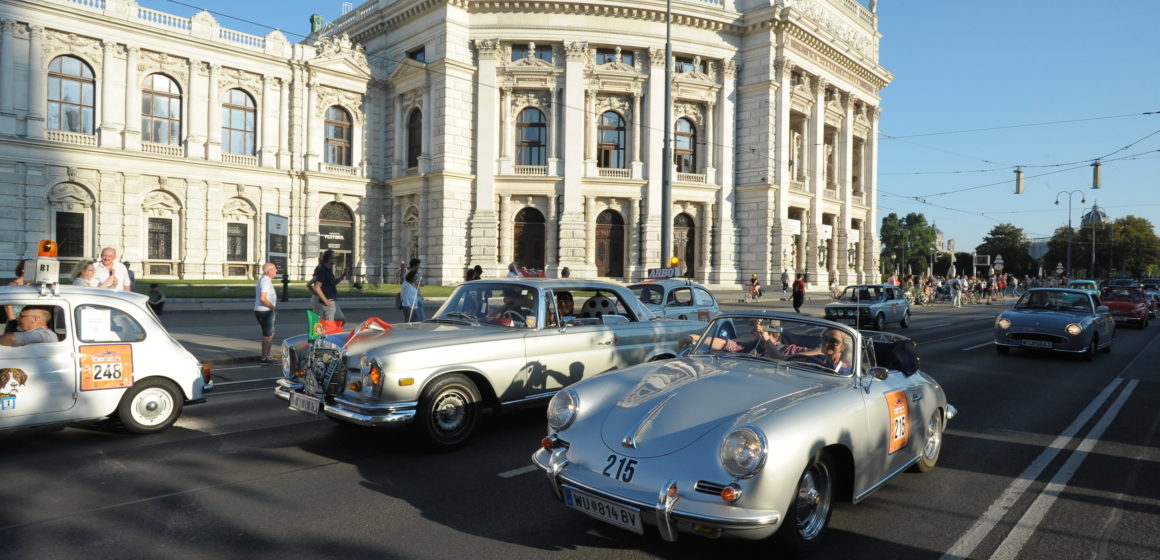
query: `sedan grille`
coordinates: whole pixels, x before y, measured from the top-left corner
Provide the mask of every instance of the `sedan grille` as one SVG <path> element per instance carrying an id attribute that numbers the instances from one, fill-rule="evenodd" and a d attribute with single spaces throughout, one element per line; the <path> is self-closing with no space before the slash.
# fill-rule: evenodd
<path id="1" fill-rule="evenodd" d="M 307 364 L 307 371 L 323 390 L 324 394 L 329 396 L 337 394 L 345 384 L 345 358 L 340 348 L 332 348 L 316 345 L 312 349 Z"/>
<path id="2" fill-rule="evenodd" d="M 1046 341 L 1056 343 L 1066 343 L 1069 339 L 1064 336 L 1042 333 L 1014 333 L 1009 335 L 1009 338 L 1015 340 L 1023 340 L 1021 339 Z"/>

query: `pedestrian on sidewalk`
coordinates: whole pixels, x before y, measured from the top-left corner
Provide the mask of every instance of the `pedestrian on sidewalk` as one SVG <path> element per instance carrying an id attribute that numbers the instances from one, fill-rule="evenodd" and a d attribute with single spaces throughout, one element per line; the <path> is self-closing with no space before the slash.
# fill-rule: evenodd
<path id="1" fill-rule="evenodd" d="M 422 308 L 420 302 L 418 291 L 419 274 L 417 270 L 411 270 L 407 274 L 401 287 L 401 299 L 404 310 L 404 314 L 405 322 L 409 322 L 422 321 Z"/>
<path id="2" fill-rule="evenodd" d="M 800 309 L 804 302 L 805 298 L 806 285 L 803 278 L 803 274 L 798 273 L 793 284 L 792 293 L 792 302 L 795 312 L 801 313 Z"/>
<path id="3" fill-rule="evenodd" d="M 349 269 L 345 270 L 337 279 L 332 271 L 336 261 L 335 251 L 328 249 L 323 254 L 318 265 L 315 269 L 310 283 L 312 295 L 311 302 L 313 312 L 323 320 L 344 322 L 346 318 L 336 302 L 337 294 L 337 287 L 348 275 Z"/>
<path id="4" fill-rule="evenodd" d="M 164 294 L 160 289 L 158 283 L 151 283 L 148 295 L 148 304 L 149 306 L 155 314 L 160 315 L 163 311 L 166 299 Z"/>
<path id="5" fill-rule="evenodd" d="M 421 322 L 425 320 L 425 308 L 420 289 L 423 281 L 423 277 L 419 271 L 421 260 L 417 258 L 412 258 L 409 262 L 407 275 L 401 289 L 406 288 L 408 283 L 413 283 L 414 287 L 414 300 L 410 306 L 404 301 L 404 308 L 409 310 L 407 311 L 408 322 L 414 321 Z M 413 272 L 414 278 L 410 278 Z"/>
<path id="6" fill-rule="evenodd" d="M 780 276 L 782 293 L 784 297 L 789 289 L 789 279 L 788 270 L 784 269 Z"/>
<path id="7" fill-rule="evenodd" d="M 273 364 L 274 360 L 271 355 L 272 342 L 275 331 L 275 315 L 277 300 L 277 294 L 271 279 L 277 274 L 277 266 L 273 263 L 266 263 L 263 267 L 263 273 L 259 278 L 255 288 L 254 313 L 262 332 L 260 364 Z"/>

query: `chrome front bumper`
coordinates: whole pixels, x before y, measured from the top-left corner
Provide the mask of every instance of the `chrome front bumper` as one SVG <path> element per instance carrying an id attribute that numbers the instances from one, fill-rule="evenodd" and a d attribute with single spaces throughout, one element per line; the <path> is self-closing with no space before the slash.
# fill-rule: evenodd
<path id="1" fill-rule="evenodd" d="M 670 542 L 676 541 L 679 531 L 714 538 L 722 537 L 757 540 L 767 538 L 776 532 L 783 518 L 781 511 L 730 507 L 730 517 L 695 511 L 697 507 L 719 509 L 697 501 L 681 501 L 682 491 L 675 480 L 669 480 L 659 489 L 655 502 L 621 496 L 600 489 L 593 483 L 608 479 L 593 474 L 594 480 L 583 480 L 584 473 L 578 473 L 574 476 L 565 475 L 564 471 L 568 465 L 567 448 L 560 448 L 551 452 L 541 449 L 532 455 L 533 464 L 545 472 L 555 496 L 562 501 L 564 486 L 587 493 L 629 508 L 640 509 L 644 523 L 656 526 L 663 540 Z"/>
<path id="2" fill-rule="evenodd" d="M 332 403 L 320 402 L 320 412 L 330 417 L 359 425 L 371 427 L 405 425 L 412 422 L 417 413 L 418 402 L 371 403 L 355 401 L 339 396 Z M 291 392 L 300 392 L 304 387 L 302 383 L 290 381 L 284 378 L 278 380 L 275 389 L 275 396 L 289 402 Z"/>

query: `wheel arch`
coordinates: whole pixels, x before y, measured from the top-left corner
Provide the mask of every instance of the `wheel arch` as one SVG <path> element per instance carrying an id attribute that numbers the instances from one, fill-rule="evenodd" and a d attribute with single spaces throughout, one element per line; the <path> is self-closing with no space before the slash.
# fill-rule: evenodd
<path id="1" fill-rule="evenodd" d="M 846 445 L 835 443 L 825 447 L 820 451 L 829 457 L 834 468 L 835 499 L 847 502 L 852 501 L 853 493 L 855 466 L 852 453 Z"/>
<path id="2" fill-rule="evenodd" d="M 481 404 L 486 408 L 496 409 L 499 405 L 498 397 L 491 383 L 485 375 L 478 371 L 469 369 L 452 369 L 440 372 L 430 376 L 425 380 L 422 387 L 418 393 L 420 400 L 426 392 L 428 388 L 439 380 L 451 375 L 461 375 L 469 379 L 476 387 L 480 394 Z"/>

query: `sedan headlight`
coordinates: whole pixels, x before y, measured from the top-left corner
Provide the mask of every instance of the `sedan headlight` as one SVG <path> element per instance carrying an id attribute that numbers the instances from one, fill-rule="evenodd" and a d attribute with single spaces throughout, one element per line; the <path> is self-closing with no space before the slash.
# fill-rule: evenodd
<path id="1" fill-rule="evenodd" d="M 1066 326 L 1065 329 L 1068 334 L 1072 336 L 1076 336 L 1082 333 L 1083 329 L 1080 325 L 1075 323 L 1071 323 Z"/>
<path id="2" fill-rule="evenodd" d="M 995 325 L 998 327 L 1005 330 L 1011 326 L 1011 320 L 1001 316 L 997 318 Z"/>
<path id="3" fill-rule="evenodd" d="M 767 445 L 763 434 L 754 427 L 743 426 L 736 428 L 724 437 L 720 447 L 719 459 L 725 470 L 735 477 L 740 478 L 750 478 L 759 472 L 764 464 L 767 454 Z"/>
<path id="4" fill-rule="evenodd" d="M 283 377 L 290 379 L 292 377 L 292 368 L 293 366 L 291 356 L 292 349 L 290 345 L 285 342 L 281 343 L 281 364 Z"/>
<path id="5" fill-rule="evenodd" d="M 549 402 L 547 409 L 547 413 L 548 425 L 555 430 L 562 430 L 567 428 L 575 418 L 578 407 L 579 401 L 577 394 L 572 389 L 566 389 L 556 393 Z"/>

